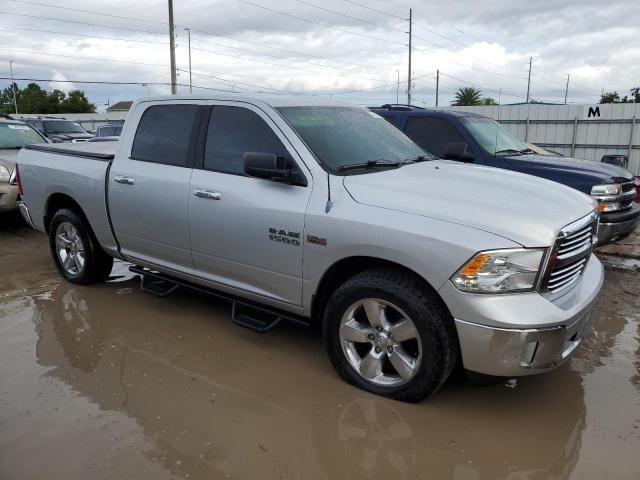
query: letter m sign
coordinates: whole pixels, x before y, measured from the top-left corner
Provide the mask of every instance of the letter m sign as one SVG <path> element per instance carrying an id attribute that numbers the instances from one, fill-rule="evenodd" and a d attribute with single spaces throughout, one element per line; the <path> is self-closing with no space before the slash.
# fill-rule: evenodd
<path id="1" fill-rule="evenodd" d="M 591 118 L 600 117 L 600 110 L 599 106 L 595 106 L 597 107 L 589 107 L 588 112 L 587 118 Z"/>

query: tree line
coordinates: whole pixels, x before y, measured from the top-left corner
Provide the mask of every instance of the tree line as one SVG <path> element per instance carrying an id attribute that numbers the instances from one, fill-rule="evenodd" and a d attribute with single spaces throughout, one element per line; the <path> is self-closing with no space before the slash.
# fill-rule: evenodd
<path id="1" fill-rule="evenodd" d="M 89 102 L 83 90 L 72 90 L 67 93 L 57 89 L 48 92 L 35 83 L 30 83 L 24 89 L 20 89 L 16 83 L 14 83 L 0 92 L 0 114 L 10 114 L 15 113 L 14 96 L 14 88 L 16 93 L 16 101 L 19 114 L 50 114 L 73 113 L 92 113 L 96 111 L 95 105 Z"/>
<path id="2" fill-rule="evenodd" d="M 622 98 L 617 91 L 603 92 L 600 99 L 599 104 L 622 103 L 640 103 L 640 87 L 635 87 L 630 89 L 630 95 L 626 95 Z"/>

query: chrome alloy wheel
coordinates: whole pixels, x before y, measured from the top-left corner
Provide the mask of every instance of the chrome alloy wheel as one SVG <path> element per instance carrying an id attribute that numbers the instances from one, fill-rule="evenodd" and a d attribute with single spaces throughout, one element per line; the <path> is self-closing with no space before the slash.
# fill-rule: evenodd
<path id="1" fill-rule="evenodd" d="M 339 336 L 343 352 L 352 368 L 364 379 L 378 386 L 398 386 L 406 383 L 412 379 L 418 371 L 422 357 L 422 346 L 418 331 L 413 321 L 395 305 L 380 299 L 367 298 L 360 300 L 349 307 L 341 319 L 339 330 Z"/>
<path id="2" fill-rule="evenodd" d="M 71 222 L 62 222 L 56 229 L 55 241 L 58 258 L 63 269 L 68 273 L 72 275 L 78 275 L 82 273 L 85 263 L 85 254 L 83 242 L 76 227 Z"/>

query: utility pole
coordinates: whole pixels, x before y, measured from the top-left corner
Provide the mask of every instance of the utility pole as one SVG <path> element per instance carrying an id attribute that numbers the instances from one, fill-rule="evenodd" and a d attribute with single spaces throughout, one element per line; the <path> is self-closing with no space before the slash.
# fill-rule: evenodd
<path id="1" fill-rule="evenodd" d="M 175 30 L 173 14 L 173 0 L 168 0 L 169 18 L 170 49 L 170 57 L 171 79 L 171 94 L 176 96 L 177 90 L 176 86 L 177 82 L 176 66 L 175 53 Z"/>
<path id="2" fill-rule="evenodd" d="M 192 71 L 191 54 L 190 33 L 190 28 L 185 28 L 188 34 L 188 46 L 189 66 L 189 91 L 191 95 L 192 93 Z"/>
<path id="3" fill-rule="evenodd" d="M 396 104 L 399 104 L 399 96 L 400 78 L 400 71 L 398 70 L 396 70 L 397 74 L 397 80 L 396 99 Z"/>
<path id="4" fill-rule="evenodd" d="M 409 14 L 409 41 L 408 48 L 409 46 L 408 67 L 408 72 L 407 93 L 407 104 L 411 106 L 411 90 L 412 68 L 412 10 L 410 7 Z"/>
<path id="5" fill-rule="evenodd" d="M 532 57 L 530 57 L 529 67 L 528 80 L 527 93 L 526 98 L 526 102 L 528 105 L 530 98 L 530 85 L 531 81 L 532 61 Z"/>
<path id="6" fill-rule="evenodd" d="M 570 76 L 568 73 L 567 78 L 565 93 L 564 103 L 566 106 L 567 102 L 568 92 Z"/>
<path id="7" fill-rule="evenodd" d="M 439 70 L 438 68 L 436 75 L 436 88 L 435 103 L 435 107 L 438 107 L 439 97 L 439 80 L 440 76 L 439 74 Z"/>
<path id="8" fill-rule="evenodd" d="M 17 115 L 18 114 L 17 101 L 17 95 L 13 74 L 12 64 L 13 60 L 10 60 L 10 64 L 11 82 L 11 86 L 13 94 L 14 104 L 15 114 Z"/>

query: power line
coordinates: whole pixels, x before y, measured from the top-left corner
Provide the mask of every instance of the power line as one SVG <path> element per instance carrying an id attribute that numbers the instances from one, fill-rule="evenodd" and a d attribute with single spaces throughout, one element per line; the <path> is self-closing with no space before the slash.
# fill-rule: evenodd
<path id="1" fill-rule="evenodd" d="M 353 16 L 340 12 L 322 7 L 306 1 L 302 0 L 292 0 L 299 3 L 310 6 L 314 8 L 353 20 L 360 22 L 369 24 L 380 28 L 402 33 L 407 33 L 403 30 L 383 25 Z"/>
<path id="2" fill-rule="evenodd" d="M 170 65 L 139 62 L 135 62 L 122 60 L 116 60 L 106 59 L 101 57 L 97 58 L 86 57 L 74 55 L 69 55 L 48 53 L 26 50 L 8 49 L 0 47 L 0 51 L 5 51 L 18 53 L 22 53 L 30 55 L 39 55 L 59 57 L 68 58 L 72 60 L 86 60 L 98 62 L 120 63 L 127 64 L 146 66 L 160 67 L 169 68 Z"/>
<path id="3" fill-rule="evenodd" d="M 191 32 L 197 32 L 216 37 L 224 38 L 246 44 L 266 48 L 283 51 L 288 53 L 322 59 L 331 62 L 373 69 L 379 69 L 385 67 L 377 66 L 371 66 L 350 62 L 345 62 L 338 60 L 330 59 L 317 55 L 310 54 L 303 52 L 275 47 L 255 42 L 250 42 L 232 37 L 214 34 L 210 32 L 191 28 Z M 26 0 L 10 0 L 10 1 L 47 7 L 96 15 L 104 16 L 112 18 L 128 20 L 145 22 L 163 25 L 168 25 L 168 23 L 164 22 L 143 19 L 118 15 L 114 15 L 105 13 L 60 6 Z M 161 34 L 161 32 L 154 32 L 136 29 L 126 29 L 132 31 L 156 34 Z M 94 25 L 106 28 L 119 28 L 106 25 Z M 60 21 L 68 21 L 61 19 L 52 19 Z M 228 45 L 224 45 L 229 48 L 235 48 Z"/>
<path id="4" fill-rule="evenodd" d="M 239 47 L 232 46 L 211 41 L 206 42 L 215 45 L 220 46 L 249 53 L 249 54 L 254 55 L 258 54 L 258 55 L 272 58 L 280 60 L 284 60 L 293 62 L 298 63 L 304 63 L 315 66 L 325 68 L 342 70 L 351 74 L 358 73 L 350 69 L 317 63 L 306 60 L 286 58 L 279 56 L 247 49 Z M 207 51 L 207 50 L 200 48 L 200 50 Z M 315 71 L 318 73 L 322 73 L 323 72 Z M 196 49 L 196 46 L 191 48 Z M 193 40 L 199 41 L 200 40 L 192 39 Z"/>
<path id="5" fill-rule="evenodd" d="M 149 23 L 164 25 L 168 25 L 168 23 L 166 22 L 130 17 L 98 12 L 56 5 L 45 3 L 26 0 L 9 0 L 9 1 L 41 6 L 69 11 L 99 15 L 113 18 Z"/>
<path id="6" fill-rule="evenodd" d="M 121 85 L 144 86 L 154 85 L 161 86 L 170 86 L 171 82 L 136 82 L 114 81 L 95 81 L 73 80 L 43 79 L 31 78 L 14 78 L 13 81 L 19 81 L 40 82 L 44 83 L 48 82 L 59 83 L 89 84 L 108 85 Z M 194 85 L 193 88 L 223 92 L 234 93 L 230 90 L 225 90 L 207 87 L 197 86 Z M 11 80 L 11 77 L 0 77 L 0 80 Z M 188 84 L 179 84 L 176 86 L 188 87 Z"/>
<path id="7" fill-rule="evenodd" d="M 114 29 L 121 30 L 157 35 L 165 35 L 167 32 L 161 32 L 137 29 L 130 28 L 126 27 L 112 26 L 79 21 L 73 20 L 69 20 L 51 17 L 46 17 L 27 14 L 23 14 L 11 12 L 0 12 L 1 15 L 7 15 L 30 18 L 44 20 L 49 21 L 53 21 L 76 24 L 86 26 Z"/>
<path id="8" fill-rule="evenodd" d="M 98 39 L 120 41 L 137 43 L 141 43 L 166 46 L 169 42 L 162 42 L 142 40 L 131 39 L 111 37 L 100 36 L 66 32 L 53 31 L 40 29 L 36 29 L 24 27 L 11 26 L 5 25 L 1 25 L 0 28 L 5 28 L 29 31 L 44 33 L 56 34 L 70 36 L 75 36 L 94 39 Z"/>
<path id="9" fill-rule="evenodd" d="M 391 17 L 405 21 L 407 21 L 407 19 L 384 11 L 376 9 L 360 3 L 350 0 L 342 0 L 345 2 L 356 5 L 362 8 L 363 8 Z"/>
<path id="10" fill-rule="evenodd" d="M 525 96 L 512 93 L 502 90 L 497 90 L 493 89 L 464 80 L 445 73 L 444 74 L 441 70 L 440 75 L 441 75 L 466 84 L 480 88 L 483 90 L 501 94 L 501 95 L 505 95 L 518 98 L 526 98 Z"/>
<path id="11" fill-rule="evenodd" d="M 378 37 L 356 32 L 313 20 L 297 16 L 289 13 L 274 9 L 245 0 L 237 0 L 237 1 L 278 14 L 292 18 L 309 23 L 332 29 L 346 33 L 392 44 L 404 46 L 405 44 L 401 42 L 398 42 Z"/>

